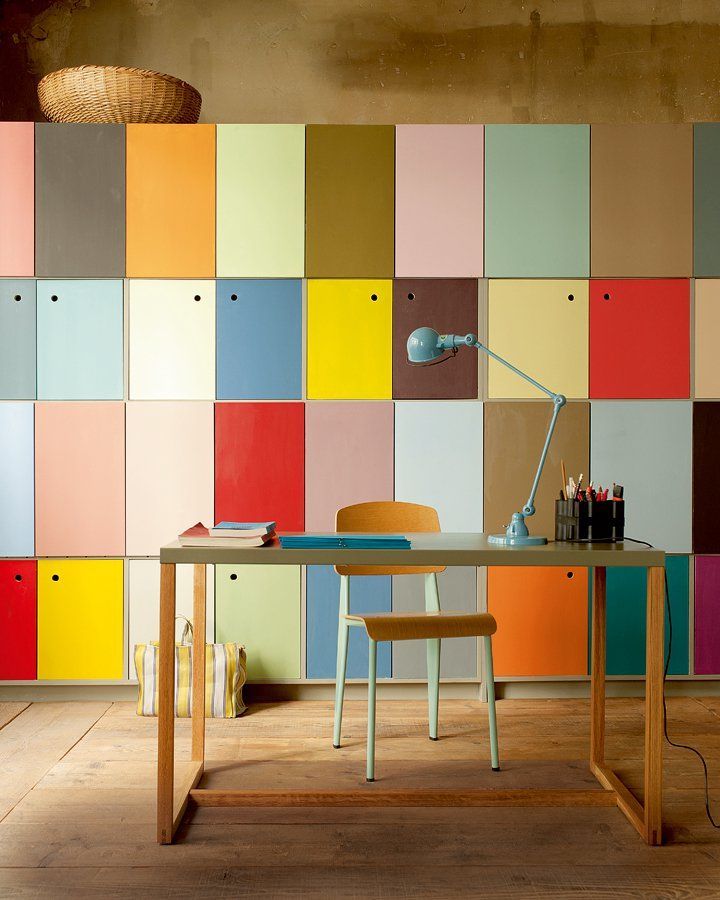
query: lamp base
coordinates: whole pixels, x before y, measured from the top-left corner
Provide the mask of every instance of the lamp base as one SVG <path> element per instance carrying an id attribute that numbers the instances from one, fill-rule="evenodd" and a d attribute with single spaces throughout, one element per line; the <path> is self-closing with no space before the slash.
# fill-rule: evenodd
<path id="1" fill-rule="evenodd" d="M 518 535 L 510 536 L 504 533 L 502 534 L 494 534 L 488 536 L 488 543 L 509 546 L 527 546 L 544 545 L 548 543 L 548 539 L 542 536 L 524 535 Z"/>

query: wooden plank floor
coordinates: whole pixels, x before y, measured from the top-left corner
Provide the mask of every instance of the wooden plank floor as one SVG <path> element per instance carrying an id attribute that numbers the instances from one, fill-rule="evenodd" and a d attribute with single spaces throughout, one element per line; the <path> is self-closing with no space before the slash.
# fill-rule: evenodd
<path id="1" fill-rule="evenodd" d="M 701 766 L 691 753 L 665 747 L 666 847 L 646 848 L 618 810 L 610 808 L 462 809 L 196 809 L 188 813 L 174 847 L 155 845 L 155 721 L 136 717 L 133 703 L 0 704 L 0 897 L 167 897 L 486 898 L 720 898 L 720 832 L 713 831 L 704 817 Z M 426 736 L 425 703 L 381 700 L 378 707 L 377 785 L 387 788 L 404 786 L 593 787 L 585 762 L 588 750 L 588 702 L 580 700 L 533 701 L 507 700 L 498 703 L 502 773 L 489 772 L 486 707 L 469 701 L 448 701 L 441 704 L 441 741 L 431 743 Z M 365 703 L 347 703 L 341 751 L 330 748 L 332 705 L 323 701 L 255 705 L 243 719 L 207 723 L 208 786 L 306 787 L 311 783 L 344 787 L 364 784 Z M 695 744 L 708 756 L 715 809 L 720 818 L 720 703 L 715 699 L 669 699 L 670 731 L 676 740 Z M 632 786 L 640 785 L 643 733 L 642 702 L 619 698 L 608 702 L 608 757 Z M 176 731 L 179 756 L 189 753 L 189 722 L 181 721 Z"/>

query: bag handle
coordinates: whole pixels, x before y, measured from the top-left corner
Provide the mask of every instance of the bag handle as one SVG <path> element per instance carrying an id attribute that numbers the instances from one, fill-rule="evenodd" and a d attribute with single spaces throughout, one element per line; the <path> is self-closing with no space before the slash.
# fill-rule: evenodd
<path id="1" fill-rule="evenodd" d="M 177 614 L 174 621 L 181 620 L 185 623 L 181 637 L 180 642 L 181 645 L 192 645 L 194 637 L 193 626 L 191 621 L 187 617 Z"/>

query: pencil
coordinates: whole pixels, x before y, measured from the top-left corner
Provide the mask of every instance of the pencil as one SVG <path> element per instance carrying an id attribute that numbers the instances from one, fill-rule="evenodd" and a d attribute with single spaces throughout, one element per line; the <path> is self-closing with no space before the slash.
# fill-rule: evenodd
<path id="1" fill-rule="evenodd" d="M 563 493 L 565 493 L 567 489 L 567 481 L 566 470 L 564 460 L 561 459 L 561 465 L 562 487 Z"/>

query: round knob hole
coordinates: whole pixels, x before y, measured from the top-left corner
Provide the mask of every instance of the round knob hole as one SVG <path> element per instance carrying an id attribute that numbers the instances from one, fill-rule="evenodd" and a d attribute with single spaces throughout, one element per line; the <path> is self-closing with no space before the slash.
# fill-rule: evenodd
<path id="1" fill-rule="evenodd" d="M 604 293 L 603 295 L 603 299 L 608 300 L 610 299 L 610 294 L 608 293 Z"/>
<path id="2" fill-rule="evenodd" d="M 573 294 L 569 294 L 568 296 L 568 300 L 570 301 L 574 301 L 574 299 L 575 299 Z"/>
<path id="3" fill-rule="evenodd" d="M 55 574 L 53 574 L 52 577 L 52 581 L 56 582 L 59 581 L 59 575 Z"/>
<path id="4" fill-rule="evenodd" d="M 231 300 L 233 301 L 237 301 L 238 297 L 237 294 L 232 294 L 231 296 Z"/>
<path id="5" fill-rule="evenodd" d="M 373 301 L 377 301 L 378 297 L 377 298 L 377 294 L 373 293 L 371 296 L 371 300 Z"/>
<path id="6" fill-rule="evenodd" d="M 237 580 L 237 574 L 234 573 L 230 575 L 230 579 L 234 581 L 235 580 Z"/>
<path id="7" fill-rule="evenodd" d="M 20 296 L 19 294 L 14 296 L 14 300 L 17 302 L 21 301 L 21 294 Z"/>
<path id="8" fill-rule="evenodd" d="M 415 299 L 415 296 L 413 292 L 409 292 L 407 296 L 408 300 L 412 300 L 411 301 Z"/>
<path id="9" fill-rule="evenodd" d="M 195 301 L 198 302 L 201 300 L 201 296 L 199 295 L 195 295 L 194 298 Z"/>
<path id="10" fill-rule="evenodd" d="M 20 582 L 22 581 L 22 575 L 18 574 L 17 574 L 13 577 L 15 577 L 15 581 Z"/>
<path id="11" fill-rule="evenodd" d="M 56 295 L 52 295 L 51 297 L 51 301 L 53 302 L 57 302 L 58 300 L 58 296 Z"/>
<path id="12" fill-rule="evenodd" d="M 574 573 L 571 571 L 570 571 L 566 573 L 566 577 L 569 579 L 571 579 L 574 577 Z"/>

